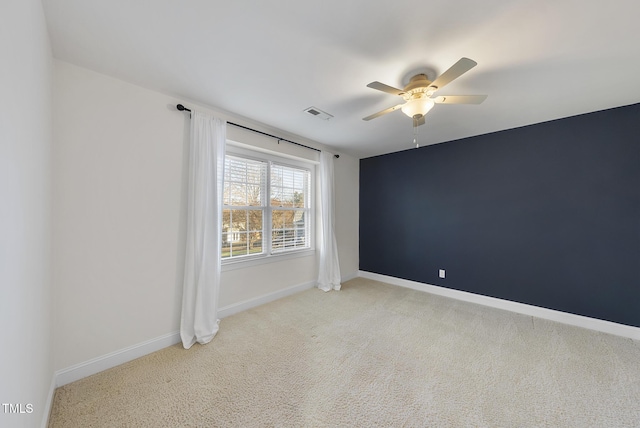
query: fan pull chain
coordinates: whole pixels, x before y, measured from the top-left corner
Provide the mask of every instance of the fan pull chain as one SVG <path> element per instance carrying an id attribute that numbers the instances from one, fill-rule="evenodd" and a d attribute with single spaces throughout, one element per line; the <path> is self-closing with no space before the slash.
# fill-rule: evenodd
<path id="1" fill-rule="evenodd" d="M 418 147 L 419 149 L 418 136 L 418 126 L 415 126 L 415 124 L 413 128 L 414 130 L 414 134 L 413 143 L 417 149 Z"/>

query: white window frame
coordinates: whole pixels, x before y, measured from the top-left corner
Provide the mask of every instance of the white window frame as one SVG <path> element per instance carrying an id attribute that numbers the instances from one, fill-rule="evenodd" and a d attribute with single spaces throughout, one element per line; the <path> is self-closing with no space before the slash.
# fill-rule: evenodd
<path id="1" fill-rule="evenodd" d="M 316 166 L 314 162 L 296 158 L 281 156 L 260 150 L 252 150 L 234 145 L 228 141 L 225 154 L 259 161 L 267 162 L 266 183 L 266 199 L 264 209 L 262 240 L 263 240 L 263 252 L 259 254 L 250 254 L 236 257 L 222 258 L 221 262 L 223 270 L 228 270 L 289 259 L 314 255 L 315 251 L 315 234 L 316 230 L 315 219 L 316 197 L 315 193 L 316 181 Z M 309 205 L 306 212 L 308 216 L 308 247 L 283 250 L 272 252 L 272 219 L 271 212 L 279 207 L 271 207 L 270 201 L 271 189 L 271 164 L 281 165 L 309 171 Z"/>

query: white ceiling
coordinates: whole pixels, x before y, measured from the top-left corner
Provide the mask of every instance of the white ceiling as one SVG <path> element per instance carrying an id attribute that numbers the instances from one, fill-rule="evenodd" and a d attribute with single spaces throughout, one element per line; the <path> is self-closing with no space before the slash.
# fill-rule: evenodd
<path id="1" fill-rule="evenodd" d="M 409 71 L 428 66 L 439 75 L 463 56 L 477 61 L 479 65 L 435 94 L 440 95 L 489 94 L 482 105 L 436 105 L 426 117 L 426 124 L 419 128 L 419 143 L 425 145 L 640 102 L 640 3 L 636 0 L 437 0 L 425 1 L 403 0 L 269 0 L 187 1 L 155 0 L 43 0 L 56 58 L 152 89 L 197 101 L 336 148 L 340 152 L 365 157 L 412 148 L 413 122 L 399 110 L 365 123 L 361 118 L 401 102 L 401 98 L 365 87 L 375 80 L 400 88 Z M 302 111 L 312 105 L 335 116 L 324 122 Z"/>

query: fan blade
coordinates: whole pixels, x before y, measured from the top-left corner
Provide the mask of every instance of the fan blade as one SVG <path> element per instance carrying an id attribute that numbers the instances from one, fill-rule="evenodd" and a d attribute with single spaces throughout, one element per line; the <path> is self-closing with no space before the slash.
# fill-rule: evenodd
<path id="1" fill-rule="evenodd" d="M 460 95 L 456 96 L 439 96 L 433 99 L 434 102 L 440 104 L 481 104 L 487 97 L 487 95 Z"/>
<path id="2" fill-rule="evenodd" d="M 405 104 L 401 104 L 394 106 L 371 115 L 364 118 L 363 119 L 363 120 L 368 121 L 370 120 L 378 117 L 396 110 L 402 107 Z"/>
<path id="3" fill-rule="evenodd" d="M 462 58 L 452 66 L 429 85 L 438 88 L 435 90 L 439 90 L 477 65 L 476 61 L 466 58 Z"/>
<path id="4" fill-rule="evenodd" d="M 368 87 L 385 92 L 390 94 L 397 95 L 401 95 L 405 92 L 401 90 L 387 85 L 377 81 L 374 81 L 367 85 L 367 87 Z"/>
<path id="5" fill-rule="evenodd" d="M 418 119 L 413 118 L 413 126 L 416 127 L 425 124 L 425 117 L 424 115 Z"/>

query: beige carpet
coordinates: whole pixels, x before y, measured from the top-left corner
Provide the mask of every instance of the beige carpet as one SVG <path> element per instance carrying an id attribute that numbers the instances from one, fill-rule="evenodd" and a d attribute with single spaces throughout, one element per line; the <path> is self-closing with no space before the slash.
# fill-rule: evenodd
<path id="1" fill-rule="evenodd" d="M 57 389 L 49 427 L 477 427 L 640 427 L 640 342 L 423 293 L 360 278 L 345 283 L 341 292 L 327 293 L 314 289 L 223 319 L 220 331 L 212 343 L 186 351 L 177 345 Z"/>

